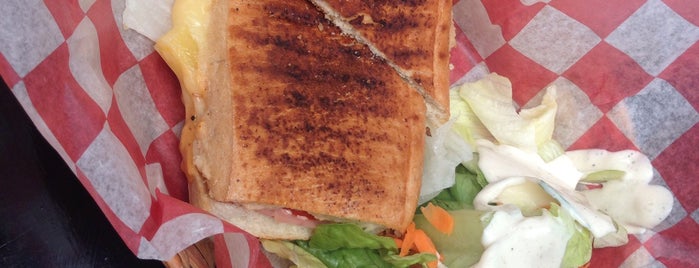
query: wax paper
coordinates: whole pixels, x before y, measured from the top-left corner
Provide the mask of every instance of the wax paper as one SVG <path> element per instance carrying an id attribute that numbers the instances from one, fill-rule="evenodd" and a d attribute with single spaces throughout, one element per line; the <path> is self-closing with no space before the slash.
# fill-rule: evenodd
<path id="1" fill-rule="evenodd" d="M 539 102 L 544 87 L 557 85 L 559 109 L 554 137 L 569 149 L 600 148 L 611 150 L 636 149 L 649 156 L 654 166 L 653 184 L 665 186 L 673 192 L 675 200 L 671 215 L 656 228 L 635 236 L 623 247 L 594 250 L 591 267 L 699 267 L 699 187 L 697 180 L 699 157 L 699 112 L 699 5 L 693 0 L 558 0 L 544 1 L 522 0 L 455 0 L 454 7 L 457 46 L 451 52 L 451 81 L 454 85 L 478 79 L 488 72 L 496 72 L 509 78 L 513 83 L 515 103 L 523 107 Z M 91 195 L 129 248 L 140 258 L 166 260 L 198 240 L 213 236 L 218 249 L 216 253 L 221 267 L 263 267 L 271 265 L 260 249 L 257 239 L 187 203 L 186 179 L 180 170 L 179 137 L 184 115 L 177 79 L 152 47 L 153 42 L 145 36 L 125 27 L 122 16 L 127 0 L 5 0 L 0 6 L 0 74 L 41 133 L 62 157 Z M 158 35 L 157 31 L 144 27 L 147 34 Z M 142 17 L 152 11 L 143 10 Z"/>

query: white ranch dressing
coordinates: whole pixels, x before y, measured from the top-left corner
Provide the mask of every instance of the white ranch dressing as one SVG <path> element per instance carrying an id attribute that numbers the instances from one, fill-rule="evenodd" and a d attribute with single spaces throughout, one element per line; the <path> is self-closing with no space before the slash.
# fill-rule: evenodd
<path id="1" fill-rule="evenodd" d="M 477 142 L 479 157 L 479 167 L 488 181 L 490 183 L 511 177 L 529 177 L 538 178 L 566 189 L 574 190 L 578 182 L 582 177 L 583 174 L 577 170 L 573 163 L 566 158 L 559 157 L 548 163 L 544 162 L 539 155 L 534 152 L 527 152 L 516 147 L 502 144 L 497 145 L 487 140 L 478 140 Z"/>
<path id="2" fill-rule="evenodd" d="M 502 191 L 503 187 L 498 186 L 498 182 L 511 177 L 526 177 L 539 180 L 545 184 L 544 189 L 561 203 L 561 207 L 566 210 L 582 225 L 591 231 L 595 237 L 601 237 L 616 231 L 613 221 L 610 217 L 594 209 L 585 197 L 574 189 L 582 175 L 565 155 L 548 163 L 544 162 L 536 153 L 526 152 L 512 146 L 504 145 L 496 145 L 486 140 L 478 140 L 479 167 L 490 184 L 481 190 L 474 201 L 474 207 L 487 206 L 483 204 L 476 204 L 475 202 L 490 201 L 478 196 L 483 195 L 498 196 Z"/>
<path id="3" fill-rule="evenodd" d="M 518 209 L 510 207 L 495 212 L 490 222 L 483 232 L 482 243 L 486 248 L 475 268 L 486 267 L 550 267 L 555 268 L 560 267 L 566 248 L 567 243 L 573 233 L 566 229 L 560 218 L 553 217 L 547 210 L 540 216 L 524 217 Z"/>
<path id="4" fill-rule="evenodd" d="M 562 261 L 567 243 L 572 234 L 561 224 L 559 218 L 552 217 L 545 209 L 542 216 L 524 217 L 519 209 L 510 204 L 496 205 L 490 203 L 495 200 L 509 187 L 520 184 L 527 180 L 538 180 L 543 188 L 561 203 L 561 208 L 566 210 L 578 222 L 590 230 L 594 237 L 600 238 L 617 231 L 612 218 L 630 233 L 640 233 L 662 222 L 669 214 L 674 200 L 669 190 L 663 187 L 648 184 L 652 178 L 652 166 L 647 157 L 639 152 L 631 151 L 622 151 L 614 153 L 604 150 L 582 150 L 569 152 L 548 163 L 543 161 L 537 154 L 523 151 L 515 147 L 504 145 L 496 145 L 488 141 L 478 140 L 479 166 L 489 183 L 474 199 L 474 206 L 478 209 L 495 211 L 492 219 L 484 231 L 482 240 L 485 250 L 479 262 L 475 267 L 558 267 Z M 575 186 L 584 175 L 604 170 L 616 170 L 625 172 L 621 179 L 605 182 L 600 189 L 576 191 Z"/>
<path id="5" fill-rule="evenodd" d="M 670 191 L 663 187 L 655 185 L 649 185 L 641 182 L 633 181 L 609 181 L 603 185 L 602 189 L 588 190 L 582 192 L 594 207 L 604 212 L 612 217 L 615 221 L 623 226 L 631 234 L 640 234 L 662 222 L 668 216 L 671 211 L 673 203 L 673 197 Z"/>
<path id="6" fill-rule="evenodd" d="M 590 149 L 588 150 L 576 150 L 564 152 L 571 161 L 579 171 L 587 175 L 595 172 L 609 170 L 617 170 L 626 172 L 621 180 L 632 180 L 640 182 L 647 183 L 651 181 L 653 174 L 652 165 L 648 157 L 638 151 L 628 150 L 613 152 L 601 149 Z"/>
<path id="7" fill-rule="evenodd" d="M 594 208 L 603 211 L 624 227 L 628 233 L 635 234 L 642 233 L 660 223 L 670 214 L 674 200 L 671 192 L 664 187 L 648 184 L 653 177 L 652 165 L 648 157 L 637 151 L 627 150 L 616 152 L 611 152 L 599 149 L 579 150 L 566 152 L 566 156 L 570 158 L 578 169 L 586 174 L 608 170 L 624 171 L 624 174 L 620 180 L 611 180 L 602 184 L 602 188 L 598 189 L 582 191 L 583 195 L 588 199 Z"/>

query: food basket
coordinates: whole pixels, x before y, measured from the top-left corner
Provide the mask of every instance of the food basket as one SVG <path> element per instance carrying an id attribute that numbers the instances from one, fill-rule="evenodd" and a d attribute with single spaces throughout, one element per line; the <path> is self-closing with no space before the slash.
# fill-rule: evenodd
<path id="1" fill-rule="evenodd" d="M 699 188 L 695 179 L 699 171 L 699 112 L 699 5 L 689 0 L 580 1 L 566 0 L 537 1 L 531 0 L 455 0 L 453 8 L 457 44 L 451 51 L 451 84 L 456 85 L 477 80 L 490 72 L 496 72 L 512 80 L 515 104 L 523 107 L 539 101 L 545 87 L 557 85 L 559 109 L 554 137 L 565 147 L 571 149 L 600 148 L 609 150 L 636 149 L 649 156 L 654 166 L 653 184 L 665 186 L 673 192 L 675 200 L 670 217 L 651 231 L 630 237 L 626 246 L 595 250 L 589 267 L 699 267 Z M 53 146 L 94 199 L 131 251 L 140 258 L 161 260 L 171 267 L 210 267 L 213 259 L 221 267 L 269 267 L 272 263 L 262 250 L 257 239 L 187 203 L 186 179 L 180 169 L 179 137 L 184 118 L 178 81 L 153 48 L 153 41 L 136 30 L 148 33 L 149 29 L 125 28 L 124 10 L 132 1 L 120 0 L 40 1 L 10 0 L 0 5 L 0 74 L 44 138 Z M 146 4 L 142 14 L 158 14 L 160 6 Z M 154 20 L 168 20 L 154 15 Z"/>

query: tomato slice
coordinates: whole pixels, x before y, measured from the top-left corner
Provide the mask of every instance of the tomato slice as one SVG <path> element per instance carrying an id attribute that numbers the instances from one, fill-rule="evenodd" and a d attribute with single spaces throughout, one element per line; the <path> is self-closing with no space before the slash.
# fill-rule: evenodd
<path id="1" fill-rule="evenodd" d="M 294 216 L 300 216 L 308 218 L 310 220 L 312 220 L 317 221 L 318 219 L 316 218 L 311 214 L 305 211 L 292 209 L 288 208 L 285 208 L 285 209 L 290 211 Z"/>
<path id="2" fill-rule="evenodd" d="M 256 210 L 257 212 L 271 217 L 275 219 L 276 221 L 290 224 L 313 228 L 318 224 L 319 224 L 319 220 L 318 220 L 310 214 L 304 211 L 296 210 L 285 208 L 277 208 L 275 209 L 264 209 Z"/>

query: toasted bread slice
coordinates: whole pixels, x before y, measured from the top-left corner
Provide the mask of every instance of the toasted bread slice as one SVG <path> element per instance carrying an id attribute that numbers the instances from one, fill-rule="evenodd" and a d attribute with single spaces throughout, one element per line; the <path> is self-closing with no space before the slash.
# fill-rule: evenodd
<path id="1" fill-rule="evenodd" d="M 450 49 L 453 44 L 452 2 L 448 0 L 376 1 L 311 0 L 316 6 L 320 8 L 332 22 L 341 28 L 343 32 L 356 38 L 361 42 L 367 44 L 375 54 L 386 59 L 408 82 L 424 96 L 428 106 L 428 116 L 440 123 L 445 122 L 449 117 L 449 61 Z"/>
<path id="2" fill-rule="evenodd" d="M 182 136 L 181 147 L 184 157 L 184 168 L 190 179 L 190 202 L 216 214 L 258 237 L 284 239 L 307 239 L 310 232 L 308 228 L 281 223 L 248 208 L 261 207 L 286 208 L 308 212 L 319 217 L 376 224 L 391 229 L 404 230 L 411 220 L 417 204 L 422 168 L 426 109 L 423 97 L 414 90 L 381 58 L 374 55 L 367 46 L 345 35 L 309 2 L 276 0 L 254 1 L 215 0 L 211 2 L 205 38 L 191 38 L 198 46 L 186 55 L 198 54 L 196 69 L 187 80 L 177 71 L 185 68 L 174 68 L 185 89 L 183 99 L 188 113 Z M 168 50 L 160 46 L 159 52 Z"/>

